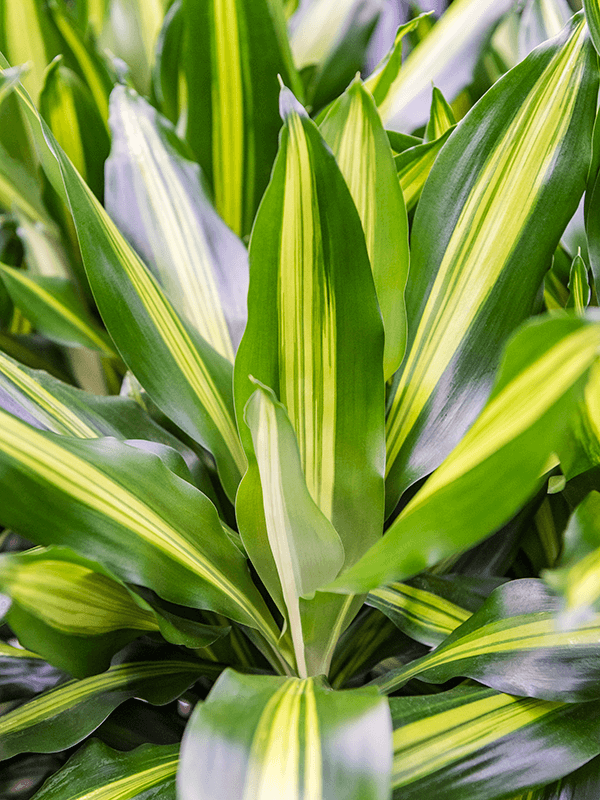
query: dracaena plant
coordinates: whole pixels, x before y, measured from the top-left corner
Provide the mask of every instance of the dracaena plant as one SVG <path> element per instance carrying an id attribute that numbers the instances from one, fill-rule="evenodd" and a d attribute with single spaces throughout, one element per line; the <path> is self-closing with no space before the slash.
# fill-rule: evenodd
<path id="1" fill-rule="evenodd" d="M 0 468 L 0 796 L 17 800 L 175 799 L 182 800 L 413 800 L 428 792 L 440 800 L 585 800 L 600 797 L 600 333 L 600 133 L 596 129 L 600 5 L 592 0 L 581 10 L 563 0 L 455 0 L 418 15 L 405 3 L 258 0 L 0 1 Z"/>

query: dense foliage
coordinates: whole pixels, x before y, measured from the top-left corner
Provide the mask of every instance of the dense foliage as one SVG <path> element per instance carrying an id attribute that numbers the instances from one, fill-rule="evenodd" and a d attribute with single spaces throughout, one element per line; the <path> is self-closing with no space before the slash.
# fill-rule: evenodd
<path id="1" fill-rule="evenodd" d="M 0 524 L 0 796 L 17 800 L 151 800 L 411 800 L 427 793 L 439 800 L 598 800 L 600 789 L 600 321 L 600 127 L 595 127 L 599 85 L 600 7 L 598 0 L 455 0 L 421 8 L 399 0 L 124 0 L 0 0 Z"/>

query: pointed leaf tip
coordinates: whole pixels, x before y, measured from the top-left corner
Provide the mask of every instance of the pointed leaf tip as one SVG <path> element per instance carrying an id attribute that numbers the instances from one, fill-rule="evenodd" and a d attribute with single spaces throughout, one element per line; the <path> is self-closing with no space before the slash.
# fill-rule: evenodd
<path id="1" fill-rule="evenodd" d="M 285 124 L 288 118 L 294 113 L 307 118 L 309 117 L 305 109 L 300 103 L 290 89 L 289 89 L 282 84 L 279 101 L 279 105 L 280 115 Z"/>

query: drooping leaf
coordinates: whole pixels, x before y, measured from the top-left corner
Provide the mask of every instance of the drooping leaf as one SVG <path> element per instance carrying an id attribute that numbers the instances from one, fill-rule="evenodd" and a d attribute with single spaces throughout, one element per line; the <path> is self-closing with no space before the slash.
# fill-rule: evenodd
<path id="1" fill-rule="evenodd" d="M 162 597 L 172 602 L 197 608 L 210 608 L 252 627 L 256 625 L 272 640 L 278 633 L 260 595 L 251 580 L 243 557 L 224 532 L 213 504 L 193 486 L 169 471 L 158 457 L 110 438 L 81 440 L 36 430 L 5 412 L 0 410 L 0 461 L 3 477 L 2 523 L 23 532 L 39 544 L 61 544 L 102 565 L 121 580 L 153 589 Z M 37 504 L 30 503 L 31 496 L 37 497 Z"/>
<path id="2" fill-rule="evenodd" d="M 561 603 L 538 579 L 512 580 L 495 590 L 481 608 L 452 633 L 431 653 L 402 668 L 377 679 L 377 686 L 385 693 L 391 692 L 415 675 L 431 683 L 443 683 L 456 676 L 467 676 L 498 690 L 540 699 L 575 703 L 596 699 L 600 693 L 597 664 L 600 647 L 600 614 L 595 614 L 581 623 L 560 617 Z"/>
<path id="3" fill-rule="evenodd" d="M 597 702 L 583 704 L 561 703 L 512 696 L 476 686 L 464 686 L 432 696 L 390 698 L 394 729 L 394 756 L 392 782 L 397 800 L 419 800 L 428 795 L 444 800 L 497 800 L 526 787 L 539 785 L 568 774 L 600 752 L 600 713 Z"/>
<path id="4" fill-rule="evenodd" d="M 148 660 L 138 659 L 117 663 L 106 672 L 83 679 L 70 681 L 43 693 L 0 717 L 0 761 L 17 754 L 29 752 L 57 752 L 76 744 L 96 729 L 116 707 L 131 697 L 138 697 L 156 705 L 163 705 L 178 697 L 202 675 L 215 676 L 221 670 L 215 665 L 175 653 L 166 658 L 154 651 L 155 658 Z"/>
<path id="5" fill-rule="evenodd" d="M 281 124 L 278 114 L 278 75 L 298 93 L 301 87 L 291 56 L 281 3 L 262 0 L 184 0 L 182 8 L 185 34 L 184 61 L 187 86 L 186 137 L 213 188 L 217 211 L 236 235 L 249 234 L 258 205 L 266 187 L 277 150 L 277 137 Z"/>
<path id="6" fill-rule="evenodd" d="M 595 360 L 600 334 L 600 325 L 573 318 L 538 319 L 525 326 L 510 342 L 493 392 L 484 410 L 462 441 L 401 512 L 382 539 L 351 569 L 336 580 L 335 589 L 356 592 L 369 590 L 410 576 L 446 557 L 472 546 L 507 523 L 540 487 L 544 473 L 556 463 L 555 452 L 561 445 L 575 415 L 590 367 Z"/>
<path id="7" fill-rule="evenodd" d="M 389 770 L 391 757 L 389 712 L 386 701 L 369 690 L 333 692 L 319 680 L 238 675 L 229 669 L 222 675 L 205 702 L 197 707 L 187 726 L 182 745 L 180 770 L 178 776 L 178 795 L 181 800 L 211 800 L 217 797 L 233 797 L 245 800 L 266 800 L 274 795 L 291 800 L 309 797 L 313 800 L 386 800 L 389 796 Z M 227 769 L 214 770 L 215 763 L 227 763 Z"/>
<path id="8" fill-rule="evenodd" d="M 389 143 L 371 95 L 357 78 L 340 98 L 333 103 L 320 126 L 321 133 L 333 152 L 351 193 L 361 219 L 385 330 L 384 365 L 384 379 L 389 380 L 400 364 L 406 345 L 406 322 L 404 300 L 404 291 L 408 274 L 409 257 L 408 242 L 408 224 L 402 191 L 399 185 Z"/>
<path id="9" fill-rule="evenodd" d="M 241 483 L 236 500 L 236 511 L 244 544 L 254 565 L 273 598 L 277 600 L 289 623 L 298 672 L 301 677 L 326 672 L 336 638 L 335 615 L 326 605 L 337 600 L 336 611 L 344 615 L 347 610 L 339 598 L 315 595 L 316 588 L 336 577 L 344 562 L 344 551 L 339 535 L 308 493 L 294 431 L 284 407 L 276 401 L 271 391 L 259 384 L 246 405 L 245 420 L 252 433 L 253 450 L 248 452 L 249 468 Z"/>
<path id="10" fill-rule="evenodd" d="M 373 93 L 386 127 L 407 132 L 427 122 L 433 81 L 447 99 L 453 100 L 458 91 L 470 83 L 474 66 L 484 39 L 494 25 L 511 7 L 512 0 L 455 0 L 436 23 L 426 38 L 417 45 L 402 65 L 401 58 L 401 43 L 397 40 L 391 53 L 366 82 L 367 87 Z"/>
<path id="11" fill-rule="evenodd" d="M 120 85 L 112 92 L 110 120 L 112 135 L 112 151 L 106 166 L 106 208 L 113 219 L 152 271 L 176 308 L 220 355 L 231 362 L 245 326 L 248 273 L 247 252 L 240 240 L 230 231 L 215 211 L 203 187 L 198 165 L 182 156 L 175 146 L 177 142 L 173 129 L 147 102 L 132 90 Z"/>
<path id="12" fill-rule="evenodd" d="M 579 149 L 583 142 L 590 142 L 598 84 L 590 61 L 595 58 L 586 31 L 585 21 L 580 14 L 562 35 L 542 46 L 495 84 L 463 120 L 441 150 L 425 186 L 412 227 L 411 274 L 406 296 L 409 336 L 407 355 L 392 392 L 387 423 L 387 510 L 391 513 L 400 495 L 412 482 L 433 470 L 462 437 L 485 402 L 505 340 L 530 313 L 541 282 L 560 235 L 581 197 L 589 164 L 589 151 Z M 554 202 L 557 190 L 561 192 L 561 204 Z M 543 225 L 544 235 L 531 235 Z"/>
<path id="13" fill-rule="evenodd" d="M 89 314 L 76 294 L 72 282 L 65 278 L 38 276 L 0 264 L 0 278 L 4 283 L 14 303 L 41 333 L 56 342 L 72 346 L 84 346 L 96 350 L 109 357 L 115 356 L 110 340 L 104 331 L 90 319 Z"/>
<path id="14" fill-rule="evenodd" d="M 255 386 L 248 378 L 249 374 L 271 388 L 285 407 L 297 437 L 304 474 L 312 498 L 340 535 L 349 564 L 381 535 L 381 502 L 383 387 L 382 327 L 362 227 L 345 181 L 313 122 L 285 88 L 281 100 L 285 124 L 276 165 L 254 226 L 250 252 L 249 319 L 235 364 L 235 397 L 238 420 Z"/>
<path id="15" fill-rule="evenodd" d="M 179 757 L 178 745 L 145 745 L 127 753 L 116 751 L 97 739 L 93 739 L 77 752 L 59 771 L 54 774 L 34 796 L 34 800 L 135 800 L 149 800 L 154 796 L 166 800 L 176 800 L 175 781 Z"/>

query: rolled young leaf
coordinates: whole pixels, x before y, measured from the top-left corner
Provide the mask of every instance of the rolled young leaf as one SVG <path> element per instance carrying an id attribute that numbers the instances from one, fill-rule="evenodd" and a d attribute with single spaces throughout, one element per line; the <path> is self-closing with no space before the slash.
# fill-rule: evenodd
<path id="1" fill-rule="evenodd" d="M 560 36 L 539 48 L 496 83 L 461 122 L 440 153 L 426 183 L 412 229 L 411 276 L 406 295 L 409 335 L 407 354 L 391 395 L 387 426 L 386 506 L 390 514 L 404 489 L 435 468 L 462 437 L 485 403 L 505 340 L 529 314 L 562 230 L 576 209 L 585 184 L 596 103 L 598 76 L 584 18 L 580 13 Z M 561 204 L 555 203 L 556 191 L 561 192 Z"/>
<path id="2" fill-rule="evenodd" d="M 472 546 L 507 523 L 540 487 L 544 473 L 556 463 L 555 453 L 561 446 L 575 416 L 590 368 L 595 361 L 600 338 L 600 324 L 572 318 L 538 318 L 525 326 L 510 342 L 493 392 L 483 412 L 458 446 L 405 507 L 384 536 L 361 560 L 326 589 L 354 593 L 372 589 L 415 574 L 446 557 Z"/>
<path id="3" fill-rule="evenodd" d="M 581 704 L 559 703 L 533 699 L 522 699 L 477 686 L 464 686 L 433 696 L 390 698 L 394 729 L 394 756 L 392 782 L 398 800 L 419 800 L 428 795 L 444 800 L 499 800 L 511 792 L 550 781 L 569 773 L 600 752 L 600 713 L 597 702 Z"/>
<path id="4" fill-rule="evenodd" d="M 182 143 L 178 142 L 174 130 L 143 98 L 124 86 L 117 86 L 111 94 L 110 109 L 110 125 L 112 133 L 112 150 L 106 165 L 106 210 L 154 274 L 176 308 L 220 355 L 231 362 L 245 326 L 248 279 L 248 259 L 245 247 L 218 216 L 202 184 L 202 178 L 198 165 L 181 155 Z"/>
<path id="5" fill-rule="evenodd" d="M 569 624 L 560 616 L 561 602 L 538 579 L 512 580 L 495 590 L 482 607 L 451 634 L 431 653 L 405 667 L 380 677 L 376 682 L 381 691 L 391 692 L 415 675 L 434 683 L 443 683 L 456 676 L 467 676 L 501 691 L 548 700 L 579 702 L 595 699 L 600 695 L 598 660 L 600 649 L 600 613 L 579 623 L 575 620 Z"/>
<path id="6" fill-rule="evenodd" d="M 249 575 L 244 558 L 225 534 L 214 506 L 202 493 L 167 469 L 158 457 L 112 439 L 78 440 L 37 430 L 0 410 L 0 467 L 3 477 L 2 521 L 40 544 L 62 544 L 103 565 L 113 574 L 125 582 L 146 586 L 170 602 L 198 608 L 209 608 L 252 627 L 256 626 L 273 642 L 279 632 Z M 38 502 L 32 505 L 29 499 L 37 496 Z"/>
<path id="7" fill-rule="evenodd" d="M 254 226 L 250 250 L 250 279 L 248 324 L 236 358 L 234 387 L 237 416 L 241 421 L 246 402 L 255 389 L 249 374 L 272 389 L 288 412 L 298 442 L 304 474 L 311 497 L 340 534 L 348 563 L 353 563 L 382 533 L 383 409 L 383 345 L 382 326 L 362 226 L 350 193 L 335 161 L 313 122 L 287 89 L 282 89 L 282 110 L 285 122 L 273 175 Z"/>
<path id="8" fill-rule="evenodd" d="M 278 91 L 277 74 L 298 93 L 301 89 L 299 77 L 293 64 L 280 3 L 266 0 L 183 0 L 184 39 L 184 66 L 187 83 L 186 137 L 213 189 L 217 211 L 237 235 L 249 235 L 258 205 L 266 187 L 277 149 L 277 136 L 281 125 L 277 105 Z"/>
<path id="9" fill-rule="evenodd" d="M 341 97 L 333 103 L 320 127 L 324 139 L 330 145 L 350 190 L 362 222 L 385 332 L 384 361 L 384 379 L 389 380 L 400 364 L 406 346 L 406 319 L 404 296 L 409 264 L 408 235 L 408 222 L 402 191 L 399 185 L 389 143 L 372 97 L 357 78 Z"/>
<path id="10" fill-rule="evenodd" d="M 130 752 L 123 753 L 113 749 L 97 739 L 91 739 L 57 772 L 52 775 L 34 796 L 35 800 L 128 800 L 150 797 L 149 792 L 157 792 L 161 800 L 176 800 L 175 781 L 179 757 L 179 747 L 175 745 L 143 745 Z"/>
<path id="11" fill-rule="evenodd" d="M 338 602 L 334 614 L 320 601 L 328 599 L 315 594 L 317 587 L 336 578 L 344 562 L 344 550 L 339 536 L 329 521 L 316 505 L 308 492 L 293 428 L 283 406 L 276 401 L 271 391 L 257 383 L 257 389 L 248 401 L 245 412 L 245 419 L 252 433 L 253 451 L 248 453 L 249 468 L 241 483 L 236 500 L 236 512 L 243 541 L 255 567 L 272 597 L 278 602 L 290 628 L 299 677 L 327 672 L 329 659 L 336 642 L 336 613 L 344 613 L 346 604 Z M 306 640 L 306 629 L 314 633 L 320 627 L 317 622 L 322 615 L 327 633 L 325 641 Z"/>
<path id="12" fill-rule="evenodd" d="M 218 797 L 229 797 L 241 800 L 267 800 L 275 795 L 286 800 L 340 800 L 385 800 L 389 797 L 390 739 L 391 728 L 387 701 L 370 690 L 334 692 L 317 679 L 280 678 L 269 676 L 242 676 L 228 669 L 216 683 L 206 701 L 196 707 L 184 734 L 178 778 L 178 797 L 182 800 L 213 800 Z M 213 769 L 216 763 L 227 764 L 227 769 Z"/>

